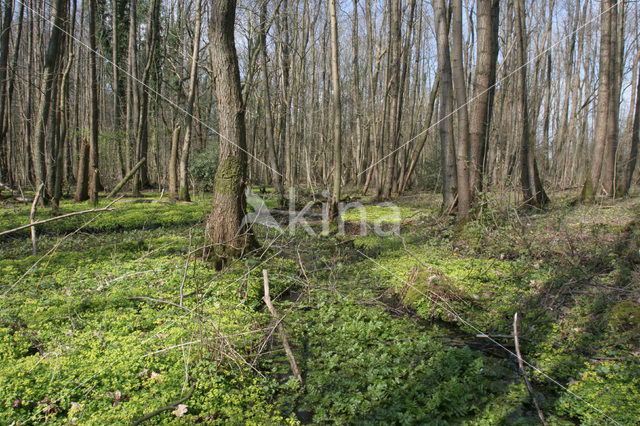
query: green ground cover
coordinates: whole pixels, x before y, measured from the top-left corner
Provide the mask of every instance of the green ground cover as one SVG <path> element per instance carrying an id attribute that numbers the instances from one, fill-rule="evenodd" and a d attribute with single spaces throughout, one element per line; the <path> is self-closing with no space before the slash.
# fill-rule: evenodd
<path id="1" fill-rule="evenodd" d="M 162 407 L 172 407 L 151 418 L 151 423 L 276 424 L 298 423 L 383 424 L 536 424 L 537 415 L 508 352 L 477 334 L 511 335 L 514 312 L 519 312 L 523 355 L 536 369 L 527 370 L 550 424 L 634 424 L 640 416 L 640 337 L 639 202 L 634 198 L 603 206 L 571 206 L 568 197 L 556 196 L 550 209 L 540 212 L 514 212 L 488 200 L 477 220 L 462 226 L 438 215 L 437 196 L 419 195 L 398 199 L 400 236 L 358 235 L 311 237 L 301 229 L 293 235 L 256 226 L 255 231 L 264 246 L 219 273 L 200 260 L 195 249 L 203 244 L 204 219 L 209 207 L 206 197 L 191 204 L 158 203 L 159 193 L 138 200 L 120 200 L 112 210 L 39 226 L 38 255 L 33 257 L 27 231 L 0 239 L 0 417 L 3 423 L 127 424 Z M 268 270 L 272 295 L 303 377 L 304 388 L 294 379 L 273 321 L 263 302 L 262 268 Z M 29 206 L 6 203 L 0 206 L 0 231 L 28 223 Z M 370 225 L 388 215 L 389 208 L 369 204 L 365 209 Z M 64 201 L 60 213 L 84 210 L 91 206 Z M 513 351 L 512 339 L 496 337 L 497 343 Z M 343 218 L 357 223 L 361 216 L 351 209 Z M 38 220 L 52 216 L 46 207 L 39 209 Z M 187 396 L 182 408 L 173 403 Z M 276 201 L 266 193 L 267 207 Z"/>

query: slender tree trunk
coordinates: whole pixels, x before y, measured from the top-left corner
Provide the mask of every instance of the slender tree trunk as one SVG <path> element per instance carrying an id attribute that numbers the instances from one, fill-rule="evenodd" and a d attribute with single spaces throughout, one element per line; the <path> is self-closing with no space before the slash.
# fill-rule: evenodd
<path id="1" fill-rule="evenodd" d="M 40 97 L 40 101 L 34 134 L 35 140 L 33 148 L 36 183 L 36 187 L 46 183 L 47 172 L 51 173 L 52 171 L 47 171 L 45 164 L 45 135 L 48 122 L 50 115 L 50 108 L 52 100 L 52 90 L 56 82 L 56 71 L 61 57 L 60 50 L 63 34 L 64 21 L 68 4 L 68 0 L 56 0 L 52 13 L 53 13 L 54 19 L 46 52 L 44 62 L 44 70 L 42 78 Z"/>
<path id="2" fill-rule="evenodd" d="M 266 137 L 267 148 L 270 170 L 275 192 L 278 196 L 278 204 L 284 207 L 284 188 L 282 184 L 282 178 L 279 167 L 275 148 L 273 122 L 273 116 L 271 104 L 270 88 L 268 72 L 267 49 L 267 34 L 268 30 L 267 25 L 267 0 L 262 0 L 260 12 L 260 47 L 261 69 L 263 84 L 263 93 L 265 113 Z"/>
<path id="3" fill-rule="evenodd" d="M 2 20 L 2 26 L 0 29 L 0 182 L 11 184 L 11 179 L 8 179 L 9 171 L 9 160 L 8 155 L 10 142 L 6 137 L 7 131 L 4 118 L 7 100 L 7 80 L 8 70 L 9 44 L 11 33 L 11 25 L 13 17 L 13 0 L 6 0 Z"/>
<path id="4" fill-rule="evenodd" d="M 99 135 L 99 111 L 98 106 L 99 102 L 98 95 L 97 57 L 96 52 L 97 47 L 96 30 L 96 0 L 89 0 L 89 43 L 90 47 L 89 58 L 90 80 L 89 100 L 90 104 L 89 131 L 89 143 L 90 149 L 89 174 L 90 178 L 89 187 L 89 197 L 93 205 L 97 205 L 98 201 L 98 192 L 100 188 L 99 169 L 99 147 L 98 143 Z"/>
<path id="5" fill-rule="evenodd" d="M 171 149 L 169 165 L 169 198 L 172 200 L 178 200 L 178 162 L 177 158 L 181 127 L 177 124 L 174 128 L 172 136 Z"/>
<path id="6" fill-rule="evenodd" d="M 456 158 L 456 164 L 458 188 L 458 220 L 464 221 L 469 218 L 470 203 L 469 166 L 468 168 L 469 154 L 469 119 L 468 115 L 465 76 L 463 65 L 462 44 L 462 0 L 452 0 L 453 11 L 452 22 L 452 48 L 451 63 L 457 107 L 457 128 L 458 132 Z"/>
<path id="7" fill-rule="evenodd" d="M 517 63 L 520 88 L 520 93 L 519 100 L 521 112 L 520 147 L 520 152 L 521 182 L 524 199 L 524 204 L 536 207 L 542 207 L 548 202 L 548 198 L 542 186 L 539 178 L 534 149 L 534 142 L 530 131 L 527 89 L 527 78 L 526 73 L 527 65 L 526 27 L 524 5 L 524 0 L 515 0 L 516 9 L 515 12 L 518 51 L 517 49 Z"/>
<path id="8" fill-rule="evenodd" d="M 331 67 L 333 114 L 332 126 L 333 134 L 333 160 L 334 164 L 333 181 L 333 185 L 329 210 L 329 216 L 332 222 L 338 219 L 338 203 L 340 202 L 342 167 L 342 111 L 340 93 L 339 56 L 336 0 L 329 0 L 330 27 L 331 37 Z"/>
<path id="9" fill-rule="evenodd" d="M 209 250 L 216 267 L 220 267 L 229 259 L 243 254 L 254 242 L 254 237 L 244 220 L 246 213 L 246 201 L 245 194 L 247 163 L 246 148 L 245 107 L 243 103 L 239 68 L 234 39 L 234 31 L 236 0 L 211 0 L 212 9 L 216 12 L 211 14 L 209 29 L 210 52 L 212 61 L 212 68 L 216 90 L 220 138 L 219 166 L 216 173 L 212 203 L 212 210 L 207 222 L 206 231 L 207 242 L 213 247 Z"/>
<path id="10" fill-rule="evenodd" d="M 450 212 L 454 207 L 456 202 L 455 189 L 457 185 L 457 178 L 453 132 L 453 122 L 452 118 L 453 110 L 453 94 L 449 48 L 449 29 L 447 8 L 444 0 L 433 0 L 436 24 L 436 31 L 438 54 L 438 72 L 440 76 L 439 119 L 439 130 L 441 145 L 441 157 L 443 204 L 443 209 Z"/>
<path id="11" fill-rule="evenodd" d="M 200 45 L 201 23 L 202 18 L 201 7 L 201 0 L 196 0 L 195 23 L 192 51 L 189 90 L 186 107 L 185 126 L 185 132 L 180 160 L 179 177 L 179 199 L 185 201 L 190 201 L 189 187 L 187 179 L 189 155 L 191 143 L 192 135 L 194 105 L 197 89 L 197 80 L 198 62 Z"/>
<path id="12" fill-rule="evenodd" d="M 82 139 L 79 151 L 78 165 L 76 183 L 76 190 L 74 199 L 76 202 L 85 201 L 89 198 L 88 186 L 89 178 L 89 145 L 86 139 Z"/>
<path id="13" fill-rule="evenodd" d="M 411 162 L 402 184 L 400 192 L 404 192 L 406 189 L 420 157 L 422 151 L 429 135 L 429 131 L 425 131 L 423 136 L 418 146 L 415 150 L 411 159 Z M 426 116 L 425 127 L 428 130 L 431 126 L 434 108 L 436 98 L 439 92 L 440 78 L 439 74 L 437 74 L 430 93 Z"/>

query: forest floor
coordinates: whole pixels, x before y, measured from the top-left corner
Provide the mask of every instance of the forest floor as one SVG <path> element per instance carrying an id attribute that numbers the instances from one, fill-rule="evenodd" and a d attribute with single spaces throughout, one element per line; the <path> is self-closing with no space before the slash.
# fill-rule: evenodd
<path id="1" fill-rule="evenodd" d="M 261 247 L 218 272 L 198 258 L 210 198 L 201 195 L 194 203 L 165 203 L 157 192 L 119 200 L 112 211 L 77 216 L 37 227 L 39 255 L 33 255 L 28 229 L 0 238 L 0 423 L 127 424 L 152 413 L 151 423 L 287 424 L 308 423 L 370 424 L 537 424 L 537 413 L 518 370 L 514 355 L 513 316 L 518 312 L 520 344 L 537 400 L 550 424 L 637 424 L 640 414 L 640 198 L 635 197 L 587 206 L 573 204 L 574 192 L 553 193 L 551 206 L 541 211 L 517 210 L 493 196 L 488 196 L 474 221 L 461 225 L 439 212 L 440 197 L 433 194 L 415 194 L 398 198 L 399 216 L 390 220 L 389 208 L 366 202 L 368 229 L 399 229 L 395 235 L 360 234 L 359 217 L 351 210 L 344 215 L 346 233 L 311 235 L 301 226 L 293 230 L 254 226 Z M 268 274 L 272 296 L 305 386 L 294 378 L 275 323 L 263 301 L 263 268 Z M 0 232 L 28 223 L 30 206 L 4 199 L 0 201 Z M 64 201 L 58 214 L 92 208 L 87 204 Z M 40 208 L 36 219 L 52 217 L 48 208 Z M 266 195 L 268 208 L 275 202 Z"/>

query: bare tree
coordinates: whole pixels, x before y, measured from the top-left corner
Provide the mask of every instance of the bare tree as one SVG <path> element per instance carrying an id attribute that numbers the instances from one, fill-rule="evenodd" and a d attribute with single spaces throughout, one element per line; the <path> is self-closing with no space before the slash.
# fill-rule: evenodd
<path id="1" fill-rule="evenodd" d="M 462 54 L 462 0 L 452 0 L 452 27 L 451 34 L 453 51 L 451 57 L 451 65 L 455 91 L 455 95 L 457 106 L 457 140 L 456 159 L 457 181 L 458 207 L 458 219 L 463 221 L 468 219 L 470 207 L 470 199 L 469 170 L 468 164 L 469 158 L 469 120 L 467 106 L 467 101 L 465 75 Z"/>
<path id="2" fill-rule="evenodd" d="M 236 6 L 236 0 L 211 0 L 212 10 L 209 27 L 210 52 L 216 92 L 220 139 L 219 165 L 216 173 L 212 203 L 212 210 L 207 222 L 206 232 L 207 240 L 211 247 L 210 253 L 215 264 L 219 268 L 227 259 L 239 256 L 253 244 L 254 238 L 244 219 L 246 212 L 246 200 L 245 196 L 247 161 L 246 150 L 245 108 L 243 104 L 238 61 L 234 37 Z"/>
<path id="3" fill-rule="evenodd" d="M 455 191 L 457 184 L 456 180 L 457 176 L 453 135 L 453 108 L 452 104 L 453 94 L 451 71 L 451 65 L 449 49 L 449 26 L 447 9 L 444 0 L 434 0 L 434 6 L 438 55 L 438 72 L 440 76 L 439 121 L 439 132 L 441 144 L 441 157 L 443 204 L 444 209 L 450 211 L 455 207 L 456 200 Z"/>
<path id="4" fill-rule="evenodd" d="M 546 204 L 549 200 L 540 181 L 534 149 L 534 142 L 531 136 L 529 118 L 529 108 L 527 90 L 527 58 L 526 29 L 526 15 L 524 9 L 524 0 L 515 0 L 515 13 L 516 29 L 517 51 L 517 64 L 520 88 L 519 95 L 519 104 L 521 117 L 520 130 L 520 162 L 521 182 L 524 199 L 524 204 L 536 207 L 541 207 Z"/>
<path id="5" fill-rule="evenodd" d="M 489 129 L 493 112 L 493 106 L 496 77 L 496 65 L 498 54 L 498 30 L 500 5 L 498 0 L 477 0 L 477 63 L 473 81 L 473 101 L 471 106 L 470 131 L 471 160 L 470 165 L 470 185 L 474 195 L 483 190 L 483 179 L 485 167 L 485 159 L 490 134 Z"/>
<path id="6" fill-rule="evenodd" d="M 49 40 L 44 60 L 44 70 L 42 78 L 39 107 L 36 121 L 36 125 L 34 135 L 35 139 L 33 147 L 34 164 L 36 181 L 36 187 L 46 183 L 47 179 L 47 172 L 52 173 L 52 170 L 47 171 L 45 163 L 45 140 L 47 125 L 49 120 L 53 89 L 56 85 L 57 77 L 56 72 L 61 58 L 60 51 L 63 39 L 63 33 L 64 21 L 67 14 L 68 4 L 68 0 L 56 0 L 52 11 L 54 19 L 51 28 Z"/>
<path id="7" fill-rule="evenodd" d="M 342 111 L 340 94 L 339 55 L 338 48 L 338 34 L 337 21 L 336 0 L 329 0 L 329 6 L 331 37 L 331 65 L 332 87 L 332 100 L 333 104 L 332 113 L 333 147 L 333 160 L 334 164 L 333 185 L 329 210 L 329 217 L 334 221 L 338 215 L 338 204 L 340 200 L 342 172 Z"/>
<path id="8" fill-rule="evenodd" d="M 188 164 L 192 135 L 194 104 L 196 95 L 198 75 L 197 77 L 200 43 L 201 25 L 202 17 L 201 0 L 195 0 L 196 4 L 193 41 L 190 72 L 190 77 L 189 89 L 186 106 L 185 127 L 185 132 L 180 160 L 179 173 L 179 199 L 185 201 L 190 201 L 189 189 L 187 180 Z"/>

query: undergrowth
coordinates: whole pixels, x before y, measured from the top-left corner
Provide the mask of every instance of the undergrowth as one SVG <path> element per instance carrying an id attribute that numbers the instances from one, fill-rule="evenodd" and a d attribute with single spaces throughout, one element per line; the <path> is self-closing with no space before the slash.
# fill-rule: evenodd
<path id="1" fill-rule="evenodd" d="M 181 204 L 131 200 L 114 204 L 115 210 L 38 226 L 38 255 L 33 256 L 27 230 L 0 240 L 0 415 L 4 423 L 129 423 L 158 409 L 170 407 L 151 418 L 151 423 L 276 424 L 314 423 L 363 424 L 533 424 L 538 418 L 511 356 L 513 313 L 519 312 L 522 354 L 536 369 L 526 369 L 550 424 L 635 423 L 640 416 L 640 361 L 640 308 L 638 203 L 631 198 L 603 208 L 574 206 L 561 199 L 545 211 L 516 211 L 486 204 L 475 221 L 460 226 L 438 214 L 437 198 L 423 195 L 400 198 L 400 215 L 390 222 L 401 227 L 399 236 L 358 235 L 310 237 L 301 229 L 293 235 L 258 226 L 254 229 L 265 246 L 218 273 L 198 258 L 209 200 Z M 273 319 L 264 307 L 262 269 L 268 269 L 272 296 L 305 383 L 302 387 L 293 376 Z M 29 206 L 7 204 L 0 209 L 0 231 L 28 223 Z M 391 208 L 371 205 L 364 209 L 369 224 L 386 220 Z M 89 204 L 62 203 L 60 214 L 88 209 Z M 358 223 L 360 213 L 351 209 L 342 219 Z M 493 334 L 503 349 L 478 334 Z M 40 208 L 37 219 L 51 217 L 47 208 Z M 267 207 L 274 204 L 273 195 L 265 191 Z M 173 404 L 188 395 L 182 406 Z"/>

